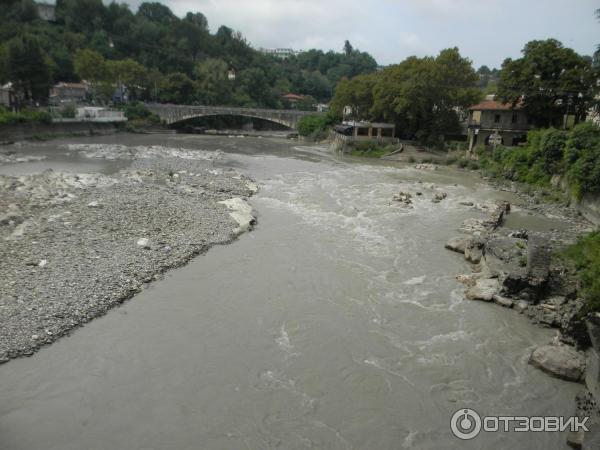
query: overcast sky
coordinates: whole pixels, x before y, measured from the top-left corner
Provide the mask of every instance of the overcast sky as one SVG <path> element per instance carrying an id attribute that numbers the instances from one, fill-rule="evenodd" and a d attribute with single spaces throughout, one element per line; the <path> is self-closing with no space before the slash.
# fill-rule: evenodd
<path id="1" fill-rule="evenodd" d="M 212 33 L 223 24 L 240 31 L 254 47 L 288 47 L 296 49 L 308 49 L 312 48 L 341 50 L 345 39 L 350 40 L 354 47 L 369 52 L 383 65 L 399 62 L 410 55 L 433 55 L 443 48 L 458 46 L 462 54 L 472 59 L 476 67 L 484 64 L 498 68 L 506 57 L 518 57 L 524 44 L 533 39 L 555 38 L 582 54 L 591 55 L 600 41 L 600 24 L 593 13 L 600 5 L 599 0 L 328 0 L 159 0 L 180 17 L 189 11 L 202 13 L 207 17 Z M 135 11 L 141 0 L 120 0 L 130 4 Z"/>

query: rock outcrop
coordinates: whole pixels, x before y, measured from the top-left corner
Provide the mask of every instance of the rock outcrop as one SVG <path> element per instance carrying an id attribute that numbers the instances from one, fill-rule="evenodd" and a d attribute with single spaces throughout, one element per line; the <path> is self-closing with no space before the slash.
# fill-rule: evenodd
<path id="1" fill-rule="evenodd" d="M 586 363 L 584 354 L 570 346 L 564 345 L 546 345 L 536 348 L 533 352 L 530 359 L 530 363 L 534 366 L 558 378 L 578 382 L 582 381 L 584 376 Z"/>

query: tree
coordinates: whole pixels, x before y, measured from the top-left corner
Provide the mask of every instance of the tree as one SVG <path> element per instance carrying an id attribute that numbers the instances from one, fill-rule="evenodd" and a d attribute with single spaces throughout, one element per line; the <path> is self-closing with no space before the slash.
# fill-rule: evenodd
<path id="1" fill-rule="evenodd" d="M 125 86 L 133 99 L 138 99 L 140 89 L 144 84 L 147 71 L 145 67 L 131 59 L 124 59 L 126 60 L 110 61 L 107 62 L 107 71 L 111 82 L 117 85 L 119 89 L 123 86 Z"/>
<path id="2" fill-rule="evenodd" d="M 350 40 L 345 40 L 344 47 L 344 54 L 347 56 L 351 55 L 354 50 L 352 46 L 349 41 Z"/>
<path id="3" fill-rule="evenodd" d="M 184 20 L 189 22 L 197 26 L 202 30 L 208 32 L 208 22 L 204 14 L 200 13 L 199 12 L 195 13 L 188 12 L 186 15 Z"/>
<path id="4" fill-rule="evenodd" d="M 9 81 L 9 77 L 8 56 L 8 51 L 5 45 L 0 44 L 0 84 L 3 84 Z"/>
<path id="5" fill-rule="evenodd" d="M 228 73 L 229 67 L 223 60 L 210 58 L 196 65 L 194 69 L 194 74 L 196 78 L 197 94 L 199 100 L 204 104 L 211 105 L 226 104 L 230 98 L 232 90 L 232 81 L 228 79 Z"/>
<path id="6" fill-rule="evenodd" d="M 164 25 L 176 22 L 178 19 L 167 6 L 157 2 L 145 2 L 140 5 L 136 16 L 147 19 L 148 21 L 158 23 Z"/>
<path id="7" fill-rule="evenodd" d="M 373 91 L 375 83 L 375 77 L 371 75 L 360 75 L 350 80 L 346 78 L 342 79 L 336 86 L 335 93 L 330 105 L 332 113 L 339 117 L 343 117 L 346 107 L 350 108 L 350 116 L 346 118 L 359 119 L 368 119 L 370 116 L 370 110 L 373 105 Z"/>
<path id="8" fill-rule="evenodd" d="M 527 43 L 522 51 L 524 57 L 514 60 L 509 58 L 503 61 L 498 88 L 498 94 L 501 100 L 516 105 L 521 103 L 524 109 L 537 125 L 542 126 L 560 125 L 564 114 L 568 112 L 575 115 L 578 120 L 584 117 L 588 109 L 593 103 L 596 90 L 596 78 L 590 60 L 565 47 L 557 40 L 549 39 L 544 41 L 535 40 Z"/>
<path id="9" fill-rule="evenodd" d="M 51 84 L 51 78 L 47 59 L 37 38 L 28 34 L 26 34 L 21 37 L 15 38 L 8 42 L 7 55 L 8 77 L 14 84 L 15 88 L 22 98 L 28 101 L 43 103 L 47 101 L 49 91 Z"/>
<path id="10" fill-rule="evenodd" d="M 370 54 L 354 49 L 348 41 L 341 52 L 312 50 L 283 59 L 265 55 L 253 49 L 239 32 L 222 25 L 216 33 L 210 34 L 206 17 L 200 12 L 190 12 L 179 18 L 159 0 L 144 1 L 134 14 L 126 3 L 137 3 L 107 0 L 56 0 L 56 23 L 37 20 L 36 0 L 0 0 L 0 47 L 7 48 L 7 42 L 25 32 L 36 36 L 47 59 L 53 81 L 77 81 L 82 78 L 92 81 L 103 98 L 110 98 L 111 80 L 108 61 L 132 60 L 145 67 L 147 71 L 157 71 L 161 76 L 142 84 L 145 90 L 139 96 L 156 99 L 162 74 L 180 73 L 194 79 L 197 65 L 211 59 L 217 59 L 236 70 L 237 80 L 223 84 L 213 82 L 214 86 L 230 86 L 230 92 L 217 92 L 210 101 L 234 104 L 281 106 L 280 93 L 289 92 L 313 96 L 320 101 L 329 101 L 334 86 L 341 78 L 374 72 L 378 66 Z M 80 56 L 75 68 L 75 54 L 80 50 L 88 50 L 96 53 Z M 6 71 L 7 64 L 0 64 L 0 72 Z M 207 88 L 198 90 L 206 97 Z"/>
<path id="11" fill-rule="evenodd" d="M 350 106 L 352 110 L 351 118 L 365 120 L 383 120 L 396 123 L 401 134 L 434 144 L 440 144 L 446 135 L 458 132 L 459 124 L 456 109 L 466 107 L 479 99 L 480 92 L 477 86 L 478 77 L 471 65 L 471 61 L 461 56 L 457 48 L 442 50 L 437 57 L 411 57 L 397 65 L 389 67 L 380 72 L 366 76 L 359 76 L 349 80 L 342 80 L 336 87 L 335 96 L 331 103 L 332 111 L 339 115 L 345 106 Z"/>
<path id="12" fill-rule="evenodd" d="M 164 78 L 160 86 L 159 96 L 161 101 L 168 103 L 183 104 L 189 104 L 193 103 L 195 96 L 195 87 L 193 82 L 186 74 L 180 73 L 171 73 Z"/>
<path id="13" fill-rule="evenodd" d="M 93 83 L 108 80 L 110 76 L 106 61 L 102 55 L 95 51 L 87 49 L 81 49 L 76 52 L 74 60 L 75 73 L 83 80 L 89 81 Z"/>
<path id="14" fill-rule="evenodd" d="M 57 18 L 64 23 L 69 31 L 79 32 L 90 36 L 95 30 L 103 29 L 106 10 L 101 0 L 64 0 L 61 2 L 57 3 Z"/>

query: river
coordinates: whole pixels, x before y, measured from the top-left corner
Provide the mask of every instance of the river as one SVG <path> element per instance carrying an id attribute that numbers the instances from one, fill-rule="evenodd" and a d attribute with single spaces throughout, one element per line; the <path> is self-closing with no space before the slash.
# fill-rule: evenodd
<path id="1" fill-rule="evenodd" d="M 472 441 L 460 441 L 450 433 L 450 416 L 460 408 L 473 408 L 483 415 L 571 415 L 579 385 L 553 379 L 526 363 L 534 346 L 549 342 L 555 332 L 530 325 L 526 318 L 496 305 L 465 300 L 455 276 L 471 271 L 461 255 L 443 249 L 465 219 L 479 214 L 457 202 L 510 198 L 508 193 L 495 191 L 474 174 L 449 168 L 432 171 L 418 170 L 404 165 L 332 156 L 326 148 L 279 140 L 171 135 L 118 135 L 22 145 L 22 152 L 50 155 L 47 160 L 2 167 L 3 173 L 22 173 L 44 169 L 112 172 L 124 166 L 126 162 L 85 160 L 64 153 L 65 143 L 153 144 L 227 152 L 223 163 L 255 178 L 261 190 L 250 200 L 259 213 L 257 227 L 230 245 L 215 247 L 183 268 L 172 271 L 128 302 L 32 356 L 0 365 L 0 446 L 3 450 L 198 449 L 565 449 L 564 433 L 482 433 Z M 515 210 L 510 226 L 552 226 L 556 223 Z M 408 209 L 390 200 L 397 191 L 423 192 Z M 437 204 L 431 202 L 432 184 L 448 193 L 448 198 Z"/>

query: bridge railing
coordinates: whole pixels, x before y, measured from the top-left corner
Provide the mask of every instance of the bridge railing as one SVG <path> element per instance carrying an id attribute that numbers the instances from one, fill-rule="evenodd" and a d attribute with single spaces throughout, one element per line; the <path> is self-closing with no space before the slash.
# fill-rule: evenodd
<path id="1" fill-rule="evenodd" d="M 323 114 L 325 113 L 314 111 L 308 111 L 284 109 L 276 109 L 254 108 L 228 106 L 192 105 L 164 104 L 162 103 L 144 103 L 148 108 L 165 109 L 175 109 L 199 111 L 208 111 L 212 112 L 219 111 L 227 111 L 234 112 L 238 114 L 242 113 L 253 114 L 258 112 L 268 114 L 287 114 L 301 116 L 312 114 Z"/>

